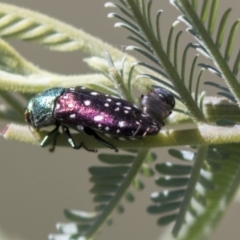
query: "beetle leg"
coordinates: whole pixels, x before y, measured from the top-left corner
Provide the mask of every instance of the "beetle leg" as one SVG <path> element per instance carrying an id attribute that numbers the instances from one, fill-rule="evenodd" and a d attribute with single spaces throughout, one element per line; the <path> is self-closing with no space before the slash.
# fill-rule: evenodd
<path id="1" fill-rule="evenodd" d="M 59 133 L 59 125 L 55 125 L 57 126 L 49 133 L 44 137 L 40 144 L 41 147 L 45 147 L 45 146 L 49 145 L 49 143 L 53 142 L 53 144 L 51 148 L 48 150 L 51 152 L 53 152 L 55 148 L 57 137 Z"/>
<path id="2" fill-rule="evenodd" d="M 141 125 L 140 123 L 137 129 L 132 136 L 133 137 L 135 137 L 136 133 L 137 134 L 141 127 Z"/>
<path id="3" fill-rule="evenodd" d="M 54 152 L 57 140 L 58 133 L 55 138 L 53 140 L 52 147 L 50 148 L 49 149 L 50 152 Z"/>
<path id="4" fill-rule="evenodd" d="M 73 149 L 80 149 L 82 147 L 86 150 L 92 152 L 97 152 L 97 150 L 96 149 L 92 149 L 88 148 L 83 144 L 85 143 L 79 143 L 81 144 L 77 145 L 76 144 L 74 141 L 74 140 L 71 135 L 69 128 L 65 126 L 62 126 L 62 129 L 65 134 L 66 134 L 68 141 L 70 145 Z"/>
<path id="5" fill-rule="evenodd" d="M 83 131 L 87 134 L 94 137 L 95 139 L 103 145 L 104 145 L 109 148 L 112 149 L 116 150 L 114 151 L 117 152 L 118 152 L 118 149 L 114 146 L 103 139 L 99 136 L 98 136 L 96 132 L 91 129 L 87 127 L 86 128 L 85 126 Z"/>

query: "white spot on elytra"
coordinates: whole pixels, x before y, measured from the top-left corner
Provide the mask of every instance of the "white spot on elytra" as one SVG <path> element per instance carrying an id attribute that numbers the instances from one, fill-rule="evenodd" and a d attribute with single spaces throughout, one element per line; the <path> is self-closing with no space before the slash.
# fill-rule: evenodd
<path id="1" fill-rule="evenodd" d="M 96 92 L 92 92 L 89 94 L 94 95 L 98 95 L 98 93 Z"/>
<path id="2" fill-rule="evenodd" d="M 86 87 L 81 87 L 81 89 L 86 89 Z"/>
<path id="3" fill-rule="evenodd" d="M 109 98 L 105 99 L 109 102 L 111 102 L 113 100 Z"/>
<path id="4" fill-rule="evenodd" d="M 68 95 L 64 95 L 66 96 L 63 96 L 63 99 L 68 99 Z"/>
<path id="5" fill-rule="evenodd" d="M 59 104 L 57 104 L 56 107 L 56 109 L 60 109 L 61 105 Z"/>
<path id="6" fill-rule="evenodd" d="M 136 108 L 138 108 L 138 106 L 136 105 L 132 105 Z"/>
<path id="7" fill-rule="evenodd" d="M 127 110 L 125 110 L 124 113 L 127 114 L 130 112 Z"/>
<path id="8" fill-rule="evenodd" d="M 70 90 L 74 91 L 76 89 L 73 87 L 71 87 Z"/>
<path id="9" fill-rule="evenodd" d="M 119 133 L 120 133 L 120 129 L 117 129 L 116 132 Z"/>
<path id="10" fill-rule="evenodd" d="M 109 131 L 109 127 L 105 127 L 105 130 L 108 131 Z"/>
<path id="11" fill-rule="evenodd" d="M 109 107 L 109 104 L 107 103 L 104 104 L 105 107 Z"/>
<path id="12" fill-rule="evenodd" d="M 87 107 L 88 106 L 91 104 L 91 101 L 87 100 L 85 100 L 84 103 Z"/>
<path id="13" fill-rule="evenodd" d="M 142 117 L 147 117 L 147 115 L 145 114 L 141 114 Z"/>
<path id="14" fill-rule="evenodd" d="M 120 106 L 121 104 L 121 102 L 116 102 L 116 105 Z"/>
<path id="15" fill-rule="evenodd" d="M 131 107 L 127 106 L 124 106 L 125 109 L 131 110 Z"/>
<path id="16" fill-rule="evenodd" d="M 71 103 L 69 103 L 68 106 L 69 108 L 73 108 L 75 106 Z"/>
<path id="17" fill-rule="evenodd" d="M 76 114 L 72 114 L 71 113 L 70 118 L 75 118 L 76 116 Z"/>
<path id="18" fill-rule="evenodd" d="M 81 125 L 77 125 L 77 129 L 81 131 L 83 130 L 83 126 Z"/>
<path id="19" fill-rule="evenodd" d="M 118 106 L 117 109 L 116 107 L 114 111 L 119 111 L 120 108 Z"/>
<path id="20" fill-rule="evenodd" d="M 101 128 L 102 126 L 102 124 L 98 124 L 98 128 Z"/>
<path id="21" fill-rule="evenodd" d="M 94 121 L 101 121 L 103 118 L 103 116 L 99 115 L 95 116 L 94 117 Z"/>
<path id="22" fill-rule="evenodd" d="M 120 126 L 118 127 L 124 127 L 125 125 L 125 121 L 119 121 L 118 125 Z"/>
<path id="23" fill-rule="evenodd" d="M 136 124 L 140 125 L 139 124 L 141 123 L 137 121 L 136 120 Z"/>

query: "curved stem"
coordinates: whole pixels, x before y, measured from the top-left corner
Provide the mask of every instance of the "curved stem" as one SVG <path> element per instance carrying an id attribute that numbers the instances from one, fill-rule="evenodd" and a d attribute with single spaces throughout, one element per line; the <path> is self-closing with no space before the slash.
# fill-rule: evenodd
<path id="1" fill-rule="evenodd" d="M 170 78 L 183 101 L 186 105 L 188 109 L 188 110 L 191 114 L 193 119 L 197 122 L 201 123 L 205 122 L 205 119 L 203 114 L 193 99 L 176 70 L 174 66 L 169 59 L 163 48 L 161 44 L 156 38 L 153 31 L 149 28 L 144 18 L 139 9 L 139 7 L 136 1 L 129 0 L 125 0 L 125 1 L 128 5 L 129 10 L 131 11 L 134 18 L 142 32 L 147 41 L 151 47 L 154 54 L 158 60 L 165 70 L 169 77 Z"/>
<path id="2" fill-rule="evenodd" d="M 203 44 L 205 49 L 206 48 L 218 70 L 221 71 L 222 77 L 223 77 L 231 92 L 234 96 L 238 102 L 238 105 L 240 105 L 240 97 L 239 84 L 237 79 L 232 72 L 229 66 L 226 62 L 219 49 L 216 45 L 205 27 L 203 23 L 188 1 L 184 0 L 174 0 L 174 2 L 182 12 L 187 18 L 190 23 L 193 27 L 193 29 L 197 32 L 200 37 L 201 35 L 201 40 L 200 44 Z"/>

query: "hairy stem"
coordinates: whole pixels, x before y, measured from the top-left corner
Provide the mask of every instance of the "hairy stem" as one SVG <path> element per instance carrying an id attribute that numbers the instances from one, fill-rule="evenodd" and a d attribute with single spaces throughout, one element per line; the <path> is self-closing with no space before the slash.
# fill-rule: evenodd
<path id="1" fill-rule="evenodd" d="M 137 148 L 156 148 L 170 146 L 197 145 L 223 144 L 234 143 L 240 143 L 240 126 L 236 125 L 231 127 L 223 127 L 213 126 L 204 124 L 197 127 L 197 128 L 182 130 L 165 130 L 161 131 L 158 135 L 146 137 L 142 139 L 134 141 L 128 140 L 124 141 L 120 141 L 115 139 L 111 139 L 111 143 L 118 148 L 124 148 L 128 149 L 132 148 L 136 149 Z M 14 124 L 9 124 L 1 133 L 5 139 L 21 141 L 24 142 L 39 145 L 39 142 L 37 141 L 29 130 L 28 127 Z M 99 144 L 95 139 L 91 137 L 80 133 L 72 134 L 75 139 L 81 139 L 87 143 L 87 147 L 92 148 L 103 148 L 104 146 Z M 64 134 L 60 134 L 57 142 L 58 146 L 69 146 L 67 142 L 66 138 Z M 48 132 L 43 131 L 38 133 L 39 135 L 39 139 L 43 138 Z"/>

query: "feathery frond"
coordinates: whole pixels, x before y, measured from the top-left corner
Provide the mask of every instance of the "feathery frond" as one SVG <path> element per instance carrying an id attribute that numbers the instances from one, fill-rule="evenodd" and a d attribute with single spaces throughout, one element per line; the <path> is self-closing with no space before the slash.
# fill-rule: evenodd
<path id="1" fill-rule="evenodd" d="M 84 61 L 99 74 L 64 76 L 41 70 L 23 58 L 4 41 L 0 40 L 0 79 L 1 97 L 7 104 L 0 104 L 0 118 L 22 123 L 21 115 L 23 106 L 9 90 L 17 91 L 24 100 L 28 100 L 31 95 L 51 87 L 67 87 L 79 85 L 91 87 L 96 90 L 135 102 L 134 89 L 147 91 L 162 86 L 171 91 L 176 100 L 176 108 L 166 121 L 169 125 L 167 130 L 163 129 L 157 136 L 139 141 L 125 143 L 112 139 L 119 147 L 128 150 L 128 154 L 98 154 L 101 165 L 89 167 L 90 180 L 93 184 L 91 191 L 95 207 L 93 212 L 65 209 L 64 214 L 70 223 L 57 223 L 57 229 L 61 234 L 52 234 L 49 238 L 53 240 L 64 240 L 85 238 L 90 240 L 105 223 L 113 224 L 112 215 L 114 210 L 124 214 L 125 208 L 121 201 L 124 197 L 128 203 L 134 202 L 137 195 L 128 186 L 132 186 L 136 190 L 144 190 L 145 184 L 141 177 L 152 177 L 155 173 L 159 175 L 155 181 L 157 189 L 151 195 L 152 204 L 147 209 L 148 213 L 158 215 L 157 224 L 162 226 L 174 221 L 173 235 L 181 239 L 206 239 L 223 214 L 221 203 L 228 205 L 239 185 L 239 153 L 240 129 L 237 124 L 240 120 L 240 93 L 237 78 L 240 65 L 240 50 L 234 51 L 239 20 L 235 21 L 229 28 L 230 9 L 226 10 L 221 17 L 220 23 L 217 22 L 219 0 L 205 1 L 200 5 L 198 1 L 170 0 L 183 14 L 172 25 L 169 30 L 166 43 L 162 40 L 161 31 L 162 10 L 158 10 L 153 21 L 152 14 L 152 0 L 119 0 L 119 4 L 107 3 L 105 7 L 115 7 L 119 13 L 110 13 L 107 17 L 115 17 L 119 22 L 114 26 L 126 28 L 130 35 L 128 39 L 134 43 L 125 50 L 134 50 L 146 58 L 149 62 L 140 61 L 81 31 L 46 16 L 27 10 L 18 11 L 19 8 L 5 4 L 0 4 L 0 36 L 4 38 L 16 38 L 39 43 L 52 50 L 63 51 L 71 51 L 80 50 L 93 55 Z M 37 144 L 37 140 L 30 134 L 26 126 L 10 124 L 0 133 L 6 138 Z M 188 145 L 188 150 L 170 148 L 168 154 L 177 159 L 179 163 L 166 162 L 156 163 L 154 169 L 149 165 L 157 159 L 155 154 L 149 153 L 148 147 L 179 146 Z M 186 23 L 188 27 L 187 31 L 198 42 L 181 45 L 183 31 L 179 29 L 180 22 Z M 208 96 L 205 90 L 201 92 L 202 82 L 218 91 L 218 97 Z M 203 81 L 203 72 L 213 72 L 222 82 Z M 66 146 L 60 135 L 58 146 Z M 206 57 L 209 62 L 199 63 L 202 56 Z M 94 141 L 88 140 L 90 146 L 99 146 Z M 186 123 L 194 123 L 189 127 L 180 128 Z M 46 131 L 40 131 L 39 138 L 45 135 Z M 169 129 L 178 123 L 178 129 Z M 193 51 L 195 56 L 189 57 Z"/>
<path id="2" fill-rule="evenodd" d="M 208 5 L 205 0 L 202 6 L 202 11 L 201 16 L 198 16 L 194 10 L 188 2 L 183 0 L 173 0 L 172 3 L 184 14 L 184 18 L 178 18 L 185 22 L 190 28 L 189 32 L 193 33 L 198 42 L 201 47 L 211 58 L 215 66 L 220 73 L 226 84 L 239 105 L 240 105 L 240 99 L 239 84 L 235 76 L 236 76 L 235 71 L 233 72 L 228 64 L 229 59 L 232 57 L 232 50 L 234 43 L 237 29 L 239 24 L 239 20 L 235 21 L 232 26 L 230 30 L 225 48 L 223 51 L 225 53 L 221 53 L 223 39 L 226 38 L 226 27 L 227 21 L 230 11 L 229 9 L 224 13 L 220 22 L 217 32 L 217 38 L 214 40 L 212 36 L 213 31 L 215 23 L 218 1 L 213 1 L 211 11 L 209 9 Z M 208 28 L 205 24 L 207 18 L 208 20 Z M 233 65 L 235 66 L 239 65 L 238 61 Z M 235 70 L 237 69 L 234 67 L 232 68 Z"/>
<path id="3" fill-rule="evenodd" d="M 141 190 L 144 184 L 136 178 L 136 174 L 141 167 L 144 161 L 151 162 L 155 160 L 156 156 L 153 154 L 148 154 L 148 150 L 141 150 L 136 156 L 132 155 L 100 154 L 98 159 L 103 163 L 108 165 L 105 166 L 90 167 L 89 171 L 91 175 L 90 181 L 94 183 L 94 187 L 90 191 L 95 194 L 94 201 L 97 204 L 95 208 L 96 213 L 85 213 L 81 211 L 75 215 L 75 211 L 65 211 L 65 216 L 71 221 L 75 222 L 77 223 L 72 223 L 74 231 L 69 234 L 69 231 L 63 232 L 63 234 L 51 234 L 51 240 L 59 240 L 59 237 L 68 237 L 65 239 L 78 239 L 81 235 L 87 238 L 91 238 L 99 229 L 103 224 L 111 218 L 112 211 L 118 206 L 120 206 L 118 209 L 123 213 L 124 207 L 118 203 L 122 198 L 124 194 L 128 202 L 134 201 L 134 196 L 131 192 L 127 191 L 132 182 L 135 189 Z M 145 176 L 145 170 L 143 166 L 141 171 Z M 83 226 L 79 223 L 83 222 Z M 64 228 L 58 229 L 62 231 Z"/>
<path id="4" fill-rule="evenodd" d="M 133 46 L 127 47 L 127 50 L 135 50 L 143 55 L 159 67 L 163 68 L 168 79 L 177 91 L 180 96 L 180 98 L 187 106 L 188 110 L 191 114 L 194 119 L 201 122 L 204 121 L 204 118 L 200 110 L 199 110 L 192 97 L 187 90 L 187 88 L 185 85 L 176 68 L 177 64 L 176 52 L 178 52 L 178 45 L 180 33 L 177 34 L 178 38 L 176 39 L 174 44 L 175 52 L 172 62 L 170 55 L 170 50 L 172 47 L 172 40 L 173 32 L 177 25 L 179 21 L 177 21 L 173 24 L 168 37 L 168 42 L 165 50 L 162 44 L 159 29 L 155 29 L 159 27 L 159 22 L 161 11 L 158 12 L 156 19 L 156 26 L 153 26 L 149 18 L 150 4 L 151 1 L 148 2 L 148 7 L 146 8 L 143 1 L 139 2 L 139 3 L 125 0 L 123 6 L 119 7 L 119 6 L 111 3 L 106 6 L 114 6 L 120 9 L 120 12 L 123 7 L 127 13 L 131 21 L 129 25 L 126 21 L 120 23 L 116 23 L 114 26 L 123 27 L 130 31 L 134 36 L 130 36 L 129 38 L 140 45 L 142 47 Z M 117 14 L 112 12 L 111 16 L 115 16 Z M 132 21 L 136 22 L 133 27 Z M 153 80 L 157 78 L 154 77 Z M 136 27 L 136 23 L 138 24 Z"/>

